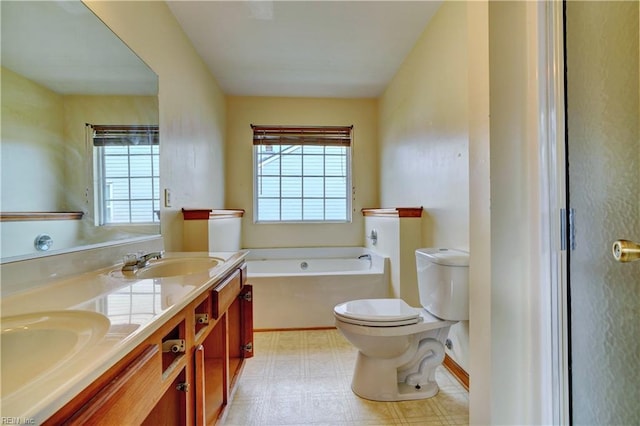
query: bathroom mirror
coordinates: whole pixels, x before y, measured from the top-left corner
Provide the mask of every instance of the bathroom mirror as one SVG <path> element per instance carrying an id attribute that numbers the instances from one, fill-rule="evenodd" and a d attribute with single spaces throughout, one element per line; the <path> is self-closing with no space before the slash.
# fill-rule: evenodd
<path id="1" fill-rule="evenodd" d="M 1 90 L 2 117 L 0 155 L 1 212 L 0 233 L 2 263 L 49 255 L 159 234 L 158 120 L 158 76 L 79 0 L 4 1 L 0 3 L 1 13 Z M 149 165 L 156 170 L 149 177 L 150 195 L 134 196 L 133 185 L 128 189 L 129 209 L 135 210 L 133 202 L 144 198 L 152 213 L 144 217 L 131 215 L 131 220 L 103 220 L 110 211 L 109 199 L 121 200 L 124 196 L 105 184 L 97 170 L 115 158 L 100 157 L 93 141 L 93 127 L 88 125 L 121 125 L 136 128 L 156 128 L 154 142 L 147 142 Z"/>

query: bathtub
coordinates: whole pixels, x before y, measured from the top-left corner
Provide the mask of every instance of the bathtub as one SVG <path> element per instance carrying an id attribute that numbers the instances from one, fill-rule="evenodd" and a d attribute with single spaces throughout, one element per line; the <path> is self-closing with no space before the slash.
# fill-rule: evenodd
<path id="1" fill-rule="evenodd" d="M 247 257 L 248 283 L 253 285 L 254 328 L 258 330 L 273 329 L 298 329 L 334 327 L 333 307 L 337 304 L 350 300 L 366 298 L 380 298 L 389 297 L 389 260 L 362 247 L 340 247 L 338 248 L 302 248 L 250 249 Z M 369 253 L 371 260 L 357 257 Z"/>

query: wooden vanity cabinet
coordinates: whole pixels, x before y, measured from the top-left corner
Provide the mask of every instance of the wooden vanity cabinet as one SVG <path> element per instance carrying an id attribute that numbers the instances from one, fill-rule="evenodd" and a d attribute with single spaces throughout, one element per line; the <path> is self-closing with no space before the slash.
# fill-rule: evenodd
<path id="1" fill-rule="evenodd" d="M 155 333 L 127 355 L 56 413 L 44 422 L 44 425 L 99 425 L 130 424 L 153 424 L 153 418 L 147 420 L 158 408 L 163 406 L 173 392 L 173 384 L 188 376 L 191 367 L 186 352 L 168 355 L 162 351 L 162 342 L 167 339 L 184 339 L 188 342 L 187 319 L 183 311 L 164 323 Z M 174 417 L 164 424 L 193 424 L 188 420 L 193 416 L 192 401 L 186 391 L 172 396 L 172 402 L 176 402 L 185 409 L 175 412 Z"/>
<path id="2" fill-rule="evenodd" d="M 232 271 L 224 278 L 196 298 L 184 309 L 160 327 L 156 332 L 46 421 L 44 425 L 105 425 L 124 424 L 159 425 L 194 425 L 215 424 L 228 402 L 230 393 L 243 365 L 244 359 L 253 354 L 244 348 L 252 349 L 253 331 L 252 319 L 251 286 L 246 285 L 246 269 L 244 265 Z M 183 340 L 185 345 L 183 352 L 167 350 L 167 344 Z"/>

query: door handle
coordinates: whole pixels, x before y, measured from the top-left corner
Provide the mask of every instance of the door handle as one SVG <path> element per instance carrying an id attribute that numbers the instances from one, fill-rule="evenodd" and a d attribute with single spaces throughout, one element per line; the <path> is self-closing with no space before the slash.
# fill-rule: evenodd
<path id="1" fill-rule="evenodd" d="M 640 260 L 640 244 L 631 241 L 625 240 L 618 240 L 613 243 L 612 250 L 615 260 L 625 263 L 626 262 L 630 262 Z"/>

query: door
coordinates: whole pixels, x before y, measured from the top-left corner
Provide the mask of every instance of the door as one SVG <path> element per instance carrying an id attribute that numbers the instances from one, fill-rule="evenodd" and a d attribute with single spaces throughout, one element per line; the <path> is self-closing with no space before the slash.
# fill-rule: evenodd
<path id="1" fill-rule="evenodd" d="M 574 210 L 575 247 L 569 251 L 570 372 L 571 414 L 572 424 L 607 425 L 640 425 L 640 262 L 620 263 L 612 256 L 612 243 L 619 238 L 640 242 L 639 50 L 638 24 L 640 13 L 637 1 L 567 1 L 566 6 L 566 78 L 568 190 L 569 208 Z"/>

